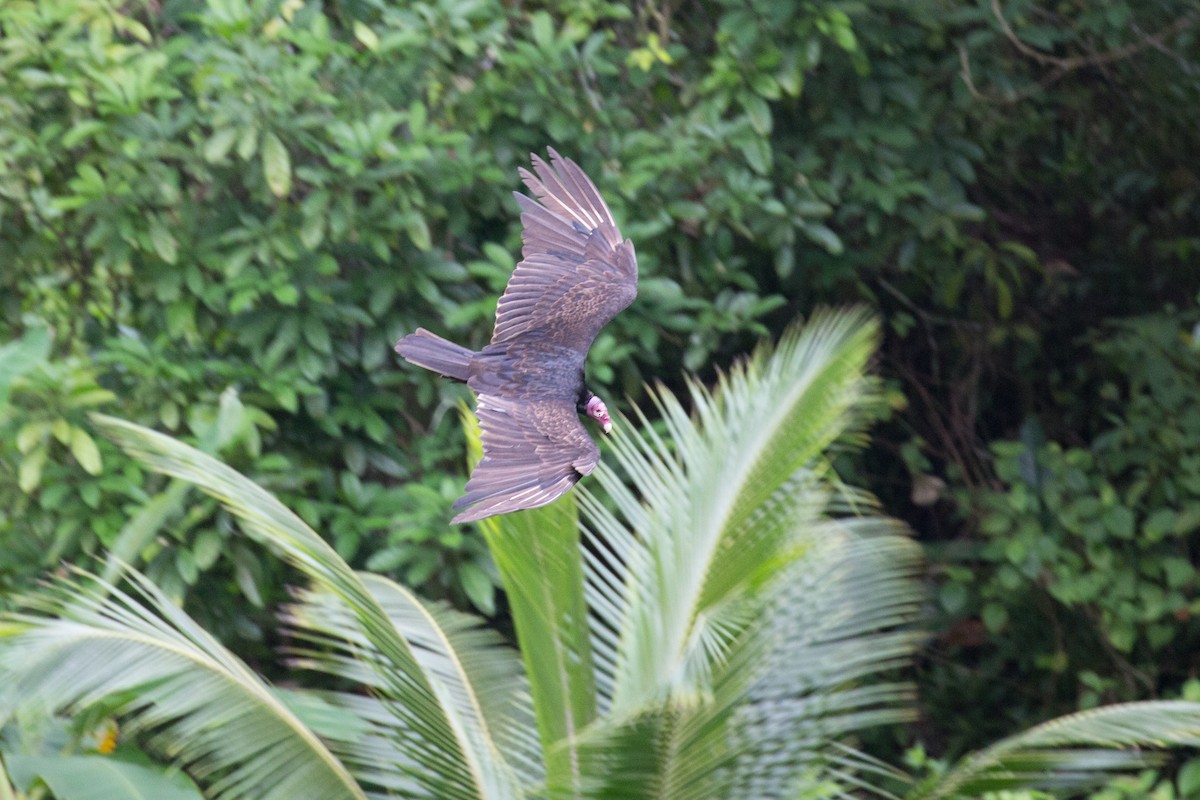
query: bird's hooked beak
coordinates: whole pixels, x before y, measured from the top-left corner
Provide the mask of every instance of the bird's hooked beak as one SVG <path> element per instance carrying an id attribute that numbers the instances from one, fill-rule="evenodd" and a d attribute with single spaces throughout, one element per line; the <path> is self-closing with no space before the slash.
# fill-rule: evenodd
<path id="1" fill-rule="evenodd" d="M 608 412 L 605 403 L 594 395 L 588 401 L 586 407 L 586 413 L 598 422 L 605 434 L 611 433 L 613 426 Z"/>

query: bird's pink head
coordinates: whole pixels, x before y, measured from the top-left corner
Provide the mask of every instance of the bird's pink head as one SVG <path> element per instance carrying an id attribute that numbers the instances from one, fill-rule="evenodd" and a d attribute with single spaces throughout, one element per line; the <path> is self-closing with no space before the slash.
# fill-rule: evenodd
<path id="1" fill-rule="evenodd" d="M 602 429 L 606 434 L 611 432 L 613 426 L 605 403 L 598 397 L 594 395 L 587 402 L 585 409 L 587 415 L 595 420 L 601 425 Z"/>

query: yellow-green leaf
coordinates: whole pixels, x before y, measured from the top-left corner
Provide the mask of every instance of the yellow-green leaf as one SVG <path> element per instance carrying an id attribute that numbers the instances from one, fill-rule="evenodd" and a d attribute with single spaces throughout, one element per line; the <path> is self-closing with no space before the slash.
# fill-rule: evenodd
<path id="1" fill-rule="evenodd" d="M 18 472 L 18 487 L 27 494 L 32 493 L 37 487 L 40 482 L 43 469 L 48 457 L 48 448 L 43 444 L 26 455 L 21 462 Z"/>
<path id="2" fill-rule="evenodd" d="M 118 398 L 112 391 L 98 387 L 83 387 L 82 390 L 73 391 L 69 399 L 69 405 L 73 408 L 87 407 L 106 404 L 114 401 Z"/>
<path id="3" fill-rule="evenodd" d="M 160 218 L 156 216 L 151 218 L 149 232 L 151 243 L 156 253 L 168 264 L 176 264 L 178 249 L 178 242 Z"/>
<path id="4" fill-rule="evenodd" d="M 655 59 L 665 64 L 669 65 L 673 63 L 673 57 L 663 48 L 657 33 L 650 32 L 647 38 L 647 48 L 652 54 Z"/>
<path id="5" fill-rule="evenodd" d="M 213 163 L 219 162 L 227 156 L 237 137 L 238 133 L 237 129 L 230 127 L 218 130 L 206 142 L 203 149 L 203 155 L 206 161 Z"/>
<path id="6" fill-rule="evenodd" d="M 65 418 L 59 417 L 52 422 L 51 431 L 55 438 L 62 444 L 67 445 L 71 441 L 72 429 L 70 424 Z"/>
<path id="7" fill-rule="evenodd" d="M 324 238 L 324 228 L 323 221 L 316 219 L 312 220 L 307 220 L 301 228 L 299 236 L 303 246 L 310 250 L 315 250 Z"/>
<path id="8" fill-rule="evenodd" d="M 289 194 L 291 186 L 291 168 L 289 154 L 282 142 L 274 132 L 268 132 L 263 136 L 262 147 L 262 154 L 264 174 L 271 192 L 278 197 L 282 198 Z"/>
<path id="9" fill-rule="evenodd" d="M 174 430 L 178 427 L 180 420 L 180 411 L 178 405 L 170 401 L 166 401 L 160 406 L 159 417 L 164 426 L 170 430 Z"/>
<path id="10" fill-rule="evenodd" d="M 114 17 L 120 21 L 119 26 L 126 32 L 142 43 L 148 44 L 153 40 L 149 30 L 145 25 L 130 17 L 119 16 Z"/>
<path id="11" fill-rule="evenodd" d="M 70 449 L 77 462 L 91 475 L 98 475 L 102 468 L 102 462 L 100 453 L 92 437 L 82 428 L 75 427 L 72 431 L 72 436 L 70 442 Z"/>
<path id="12" fill-rule="evenodd" d="M 406 226 L 407 231 L 414 245 L 419 249 L 423 251 L 429 250 L 432 244 L 430 231 L 424 218 L 418 214 L 414 214 L 408 218 Z"/>
<path id="13" fill-rule="evenodd" d="M 368 26 L 360 21 L 356 20 L 353 25 L 353 31 L 356 38 L 369 50 L 374 52 L 378 49 L 380 41 L 378 35 Z"/>
<path id="14" fill-rule="evenodd" d="M 27 455 L 35 445 L 44 440 L 51 427 L 50 423 L 43 421 L 37 421 L 28 423 L 21 427 L 16 436 L 16 442 L 18 449 L 22 455 Z"/>
<path id="15" fill-rule="evenodd" d="M 654 56 L 652 52 L 645 48 L 639 48 L 627 54 L 626 63 L 633 66 L 637 66 L 641 71 L 646 72 L 650 70 L 654 63 Z"/>

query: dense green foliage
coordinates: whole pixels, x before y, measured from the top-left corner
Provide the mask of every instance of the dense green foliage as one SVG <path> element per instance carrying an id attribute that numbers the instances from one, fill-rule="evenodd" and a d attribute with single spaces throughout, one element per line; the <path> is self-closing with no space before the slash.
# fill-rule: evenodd
<path id="1" fill-rule="evenodd" d="M 280 567 L 237 539 L 228 513 L 183 485 L 158 482 L 92 431 L 85 415 L 96 408 L 177 434 L 240 468 L 292 506 L 352 563 L 385 572 L 429 595 L 495 613 L 494 572 L 479 536 L 445 526 L 464 471 L 455 405 L 466 392 L 394 363 L 390 343 L 419 324 L 476 347 L 487 340 L 494 304 L 519 251 L 515 168 L 549 143 L 580 162 L 598 184 L 640 255 L 641 297 L 596 341 L 589 375 L 610 401 L 639 397 L 652 377 L 680 388 L 681 365 L 703 377 L 819 303 L 869 302 L 886 322 L 881 374 L 906 398 L 867 456 L 846 464 L 930 543 L 942 617 L 921 682 L 932 748 L 956 751 L 1021 724 L 1095 701 L 1175 694 L 1196 668 L 1196 429 L 1196 295 L 1200 288 L 1198 9 L 1191 0 L 1090 4 L 932 0 L 859 3 L 721 0 L 689 4 L 435 0 L 414 3 L 212 0 L 208 3 L 10 0 L 0 5 L 0 585 L 0 602 L 48 568 L 113 549 L 225 638 L 263 639 L 261 608 L 279 599 Z"/>
<path id="2" fill-rule="evenodd" d="M 943 606 L 953 613 L 977 613 L 988 635 L 1013 636 L 1021 646 L 976 666 L 970 680 L 976 691 L 1004 704 L 1022 693 L 1033 708 L 1053 697 L 1076 692 L 1081 705 L 1151 694 L 1193 677 L 1200 630 L 1191 620 L 1200 610 L 1196 595 L 1195 539 L 1200 520 L 1200 375 L 1197 365 L 1200 344 L 1182 335 L 1197 322 L 1197 314 L 1167 311 L 1150 317 L 1129 319 L 1094 333 L 1088 368 L 1078 370 L 1075 392 L 1095 398 L 1093 413 L 1073 430 L 1089 437 L 1078 443 L 1049 441 L 1035 419 L 1025 424 L 1020 440 L 993 443 L 996 484 L 972 495 L 983 539 L 976 556 L 986 568 L 950 567 L 940 595 Z M 990 689 L 987 685 L 1013 666 L 1004 660 L 1013 659 L 1025 686 L 1001 679 Z"/>

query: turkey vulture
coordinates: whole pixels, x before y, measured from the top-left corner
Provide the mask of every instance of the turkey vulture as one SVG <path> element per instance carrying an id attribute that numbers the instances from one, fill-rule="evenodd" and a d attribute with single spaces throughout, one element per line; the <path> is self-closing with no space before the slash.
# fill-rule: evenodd
<path id="1" fill-rule="evenodd" d="M 551 164 L 532 154 L 533 172 L 519 169 L 523 182 L 537 200 L 514 192 L 522 211 L 522 257 L 498 303 L 496 323 L 491 342 L 478 353 L 421 329 L 399 340 L 394 349 L 412 363 L 468 384 L 477 396 L 477 413 L 482 433 L 483 456 L 466 483 L 466 493 L 452 505 L 461 512 L 451 522 L 461 523 L 546 504 L 564 494 L 583 476 L 591 473 L 599 461 L 599 449 L 580 422 L 579 414 L 593 418 L 607 434 L 613 427 L 604 402 L 585 386 L 584 365 L 587 352 L 602 327 L 635 299 L 638 269 L 632 244 L 621 236 L 610 211 L 592 182 L 574 162 L 549 149 Z"/>

